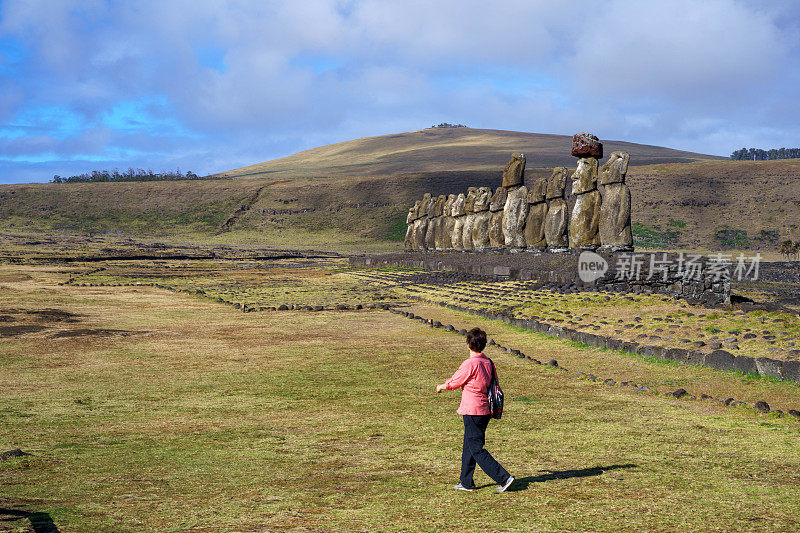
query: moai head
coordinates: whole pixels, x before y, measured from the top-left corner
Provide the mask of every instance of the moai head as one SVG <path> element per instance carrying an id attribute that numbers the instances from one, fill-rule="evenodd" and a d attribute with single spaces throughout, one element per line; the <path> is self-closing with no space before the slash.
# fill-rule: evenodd
<path id="1" fill-rule="evenodd" d="M 545 201 L 547 192 L 548 182 L 547 177 L 542 177 L 535 180 L 529 188 L 527 199 L 528 204 L 540 203 Z"/>
<path id="2" fill-rule="evenodd" d="M 448 217 L 453 216 L 452 209 L 453 209 L 453 205 L 456 199 L 456 194 L 451 194 L 447 196 L 447 198 L 443 210 L 443 215 Z"/>
<path id="3" fill-rule="evenodd" d="M 524 172 L 526 161 L 525 155 L 521 153 L 513 153 L 511 160 L 504 168 L 503 171 L 502 187 L 506 188 L 519 186 L 524 183 Z"/>
<path id="4" fill-rule="evenodd" d="M 457 195 L 452 208 L 452 215 L 455 217 L 460 216 L 464 216 L 466 213 L 466 197 L 463 193 L 459 193 L 461 194 Z"/>
<path id="5" fill-rule="evenodd" d="M 425 193 L 422 199 L 419 204 L 419 208 L 417 214 L 417 218 L 423 218 L 427 216 L 427 207 L 431 197 L 430 193 Z"/>
<path id="6" fill-rule="evenodd" d="M 610 156 L 607 162 L 602 165 L 599 169 L 599 184 L 606 185 L 613 183 L 624 183 L 629 164 L 630 156 L 627 152 L 615 151 Z"/>
<path id="7" fill-rule="evenodd" d="M 507 189 L 503 187 L 498 187 L 491 198 L 489 207 L 490 211 L 495 212 L 502 211 L 505 205 L 508 193 Z"/>
<path id="8" fill-rule="evenodd" d="M 596 136 L 586 132 L 582 132 L 574 135 L 573 137 L 571 154 L 576 157 L 580 158 L 591 157 L 598 159 L 603 158 L 603 145 Z"/>
<path id="9" fill-rule="evenodd" d="M 422 202 L 419 200 L 417 200 L 410 211 L 411 212 L 412 220 L 416 220 L 420 218 L 420 214 L 421 206 Z"/>
<path id="10" fill-rule="evenodd" d="M 486 211 L 489 209 L 489 205 L 491 197 L 491 189 L 488 187 L 482 187 L 477 190 L 474 205 L 474 210 L 476 213 Z"/>
<path id="11" fill-rule="evenodd" d="M 445 202 L 447 201 L 447 197 L 444 195 L 440 195 L 436 200 L 434 210 L 434 216 L 438 217 L 443 215 Z"/>
<path id="12" fill-rule="evenodd" d="M 467 195 L 466 194 L 465 210 L 467 214 L 474 213 L 474 204 L 477 193 L 477 187 L 469 187 Z"/>
<path id="13" fill-rule="evenodd" d="M 406 224 L 411 224 L 415 219 L 417 205 L 415 202 L 415 205 L 410 208 L 408 212 L 407 217 Z"/>
<path id="14" fill-rule="evenodd" d="M 425 207 L 425 214 L 429 219 L 434 218 L 435 214 L 435 207 L 437 199 L 436 197 L 429 197 Z"/>
<path id="15" fill-rule="evenodd" d="M 572 190 L 573 194 L 579 194 L 589 192 L 596 189 L 597 181 L 598 161 L 593 157 L 586 157 L 578 160 L 578 165 L 577 169 L 572 176 Z"/>
<path id="16" fill-rule="evenodd" d="M 565 167 L 555 167 L 553 172 L 547 183 L 546 196 L 548 200 L 560 198 L 563 198 L 568 173 L 568 169 Z"/>

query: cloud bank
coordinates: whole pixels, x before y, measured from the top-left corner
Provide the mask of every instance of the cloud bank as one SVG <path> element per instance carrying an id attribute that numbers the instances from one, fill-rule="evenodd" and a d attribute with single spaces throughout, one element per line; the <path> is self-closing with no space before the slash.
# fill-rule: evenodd
<path id="1" fill-rule="evenodd" d="M 793 94 L 800 81 L 798 59 L 800 9 L 792 2 L 749 2 L 733 0 L 571 3 L 515 0 L 488 3 L 471 0 L 449 1 L 306 0 L 302 2 L 194 0 L 190 1 L 0 0 L 0 182 L 40 181 L 99 168 L 179 168 L 205 174 L 263 161 L 323 144 L 367 136 L 419 129 L 440 122 L 459 122 L 475 127 L 567 134 L 588 129 L 603 137 L 724 155 L 741 146 L 775 147 L 800 145 L 800 105 Z"/>

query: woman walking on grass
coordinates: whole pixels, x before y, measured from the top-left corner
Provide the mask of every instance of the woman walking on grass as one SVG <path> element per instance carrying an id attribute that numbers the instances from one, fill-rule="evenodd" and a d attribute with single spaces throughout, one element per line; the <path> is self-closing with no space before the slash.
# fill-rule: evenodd
<path id="1" fill-rule="evenodd" d="M 458 490 L 471 491 L 475 490 L 473 476 L 476 464 L 499 485 L 498 492 L 503 492 L 513 484 L 515 478 L 508 473 L 483 447 L 485 443 L 485 431 L 491 418 L 487 394 L 493 373 L 493 363 L 482 352 L 487 342 L 486 332 L 478 328 L 474 328 L 467 333 L 466 339 L 470 354 L 469 358 L 462 362 L 458 370 L 444 383 L 436 386 L 437 393 L 447 390 L 462 388 L 461 404 L 456 413 L 463 415 L 464 433 L 460 482 L 454 488 Z"/>

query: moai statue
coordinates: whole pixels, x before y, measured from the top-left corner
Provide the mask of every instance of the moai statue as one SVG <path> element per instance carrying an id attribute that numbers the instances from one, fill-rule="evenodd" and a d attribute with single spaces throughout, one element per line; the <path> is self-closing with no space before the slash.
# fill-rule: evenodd
<path id="1" fill-rule="evenodd" d="M 455 220 L 452 213 L 453 209 L 453 205 L 456 199 L 456 194 L 450 194 L 448 196 L 443 209 L 442 236 L 442 249 L 447 250 L 452 249 L 452 236 L 455 224 Z"/>
<path id="2" fill-rule="evenodd" d="M 435 214 L 438 197 L 432 197 L 428 202 L 426 211 L 428 220 L 425 237 L 425 248 L 428 250 L 435 250 L 435 233 L 436 227 Z"/>
<path id="3" fill-rule="evenodd" d="M 525 247 L 524 227 L 528 211 L 527 195 L 528 191 L 524 184 L 524 172 L 526 161 L 525 155 L 513 152 L 511 161 L 506 165 L 503 171 L 503 188 L 507 189 L 507 197 L 504 205 L 502 226 L 505 246 L 515 251 L 519 251 Z"/>
<path id="4" fill-rule="evenodd" d="M 512 153 L 512 160 L 503 168 L 503 174 L 502 187 L 509 188 L 520 186 L 524 184 L 524 173 L 526 162 L 526 158 L 524 154 L 520 153 Z"/>
<path id="5" fill-rule="evenodd" d="M 567 231 L 569 223 L 568 208 L 564 195 L 564 191 L 566 184 L 568 169 L 564 167 L 556 167 L 553 172 L 547 183 L 546 196 L 548 208 L 545 223 L 545 238 L 547 245 L 552 252 L 557 252 L 566 251 L 569 245 L 567 235 Z"/>
<path id="6" fill-rule="evenodd" d="M 444 249 L 442 245 L 445 220 L 444 217 L 444 207 L 448 197 L 444 195 L 440 195 L 435 202 L 434 213 L 434 247 L 436 250 L 440 250 Z"/>
<path id="7" fill-rule="evenodd" d="M 482 187 L 477 190 L 474 206 L 475 216 L 472 229 L 472 234 L 473 248 L 476 250 L 482 250 L 490 246 L 489 231 L 489 227 L 491 216 L 489 209 L 490 200 L 492 195 L 490 187 Z"/>
<path id="8" fill-rule="evenodd" d="M 404 248 L 407 252 L 413 249 L 413 226 L 415 214 L 417 207 L 417 202 L 415 205 L 410 208 L 407 215 L 407 229 L 404 241 Z"/>
<path id="9" fill-rule="evenodd" d="M 544 249 L 547 245 L 545 237 L 545 225 L 548 208 L 546 198 L 548 179 L 543 177 L 536 180 L 529 189 L 527 200 L 529 207 L 524 229 L 524 238 L 528 249 Z"/>
<path id="10" fill-rule="evenodd" d="M 505 247 L 505 239 L 503 231 L 503 215 L 505 203 L 507 199 L 507 189 L 503 187 L 499 187 L 495 192 L 490 201 L 489 209 L 490 213 L 489 232 L 489 236 L 490 246 L 494 248 L 500 248 Z"/>
<path id="11" fill-rule="evenodd" d="M 463 229 L 462 240 L 463 249 L 469 251 L 474 250 L 472 239 L 472 230 L 475 219 L 474 204 L 477 193 L 477 188 L 473 187 L 469 187 L 465 204 L 466 217 Z"/>
<path id="12" fill-rule="evenodd" d="M 456 250 L 464 250 L 463 243 L 463 232 L 466 219 L 466 196 L 461 192 L 456 198 L 453 204 L 452 211 L 452 215 L 454 219 L 452 238 L 452 247 Z"/>
<path id="13" fill-rule="evenodd" d="M 421 201 L 418 202 L 418 206 L 416 214 L 417 219 L 414 224 L 414 234 L 413 238 L 414 244 L 414 249 L 419 250 L 426 250 L 425 239 L 427 231 L 428 222 L 427 215 L 427 206 L 431 199 L 430 193 L 426 193 Z"/>
<path id="14" fill-rule="evenodd" d="M 608 161 L 599 168 L 599 181 L 602 188 L 602 201 L 600 210 L 599 233 L 601 247 L 614 251 L 633 251 L 633 242 L 631 228 L 631 195 L 629 187 L 624 183 L 630 159 L 628 152 L 615 151 L 610 156 Z"/>
<path id="15" fill-rule="evenodd" d="M 569 233 L 569 248 L 595 248 L 600 244 L 599 235 L 599 225 L 601 197 L 597 187 L 597 177 L 598 163 L 596 157 L 583 157 L 579 159 L 577 169 L 572 176 L 572 191 L 576 198 L 575 204 L 570 218 Z"/>

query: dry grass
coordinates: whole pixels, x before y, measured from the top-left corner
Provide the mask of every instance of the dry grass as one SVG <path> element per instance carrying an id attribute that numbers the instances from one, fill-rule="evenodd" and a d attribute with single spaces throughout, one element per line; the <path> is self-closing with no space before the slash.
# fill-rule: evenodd
<path id="1" fill-rule="evenodd" d="M 512 152 L 526 153 L 528 167 L 574 166 L 574 158 L 570 155 L 572 136 L 467 128 L 430 128 L 422 130 L 382 136 L 362 138 L 306 150 L 290 156 L 219 173 L 218 177 L 345 176 L 391 175 L 400 172 L 435 172 L 459 170 L 500 170 L 508 161 Z M 636 164 L 650 164 L 660 162 L 685 162 L 700 159 L 718 159 L 713 156 L 627 142 L 603 140 L 606 155 L 618 149 L 630 152 Z"/>
<path id="2" fill-rule="evenodd" d="M 800 495 L 797 422 L 702 403 L 671 400 L 573 379 L 569 374 L 495 354 L 509 403 L 504 419 L 489 426 L 488 447 L 521 481 L 517 491 L 497 496 L 490 486 L 471 494 L 454 492 L 461 438 L 457 394 L 435 395 L 432 388 L 453 371 L 464 356 L 463 338 L 384 312 L 336 313 L 242 313 L 202 300 L 149 288 L 57 286 L 67 276 L 40 268 L 2 267 L 12 291 L 0 293 L 2 307 L 57 308 L 81 314 L 82 325 L 140 332 L 128 337 L 51 339 L 46 333 L 1 340 L 0 349 L 0 446 L 19 447 L 35 456 L 0 462 L 0 480 L 6 501 L 37 502 L 28 510 L 48 513 L 61 531 L 278 531 L 298 527 L 320 530 L 384 530 L 557 531 L 794 530 Z M 611 356 L 468 317 L 453 316 L 469 324 L 486 324 L 494 336 L 543 359 L 553 353 L 566 366 L 613 364 Z M 637 375 L 652 363 L 623 361 Z"/>

